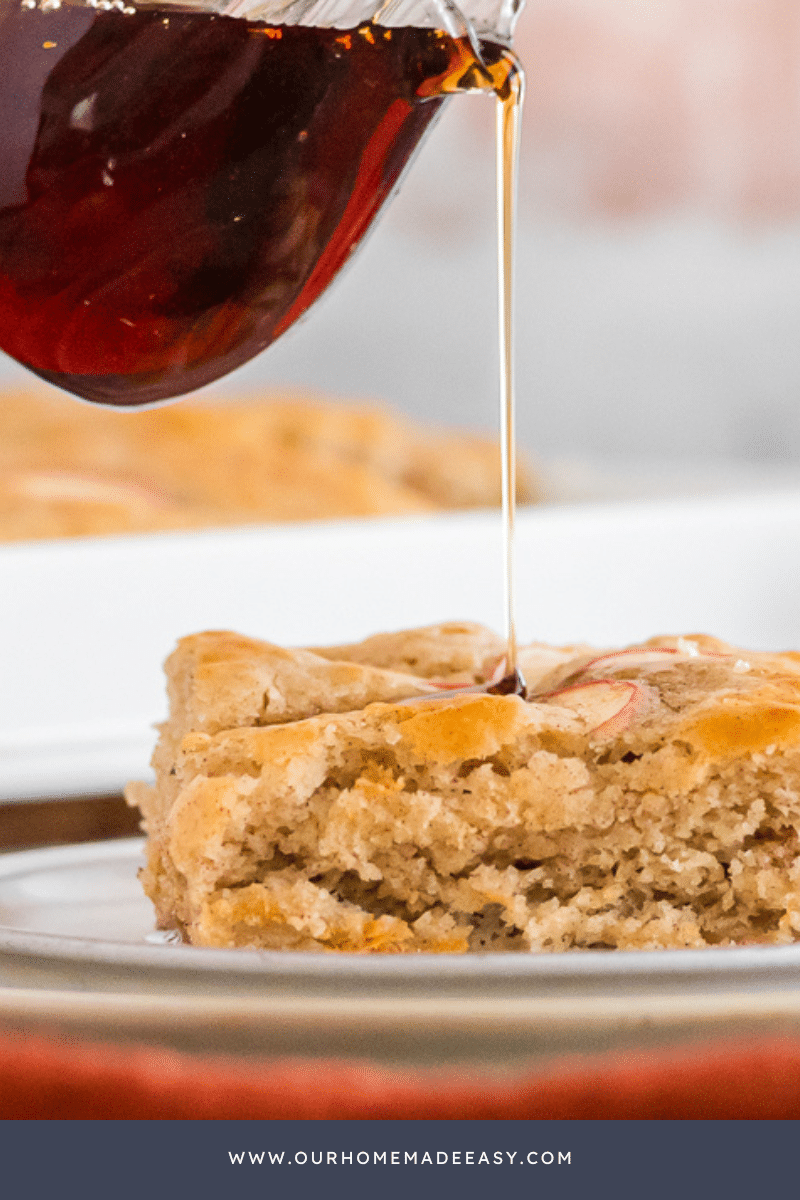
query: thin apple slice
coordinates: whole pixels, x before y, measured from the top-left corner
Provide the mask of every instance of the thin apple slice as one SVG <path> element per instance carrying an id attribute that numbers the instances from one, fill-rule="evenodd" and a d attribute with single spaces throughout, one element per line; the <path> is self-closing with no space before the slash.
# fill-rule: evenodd
<path id="1" fill-rule="evenodd" d="M 122 505 L 126 507 L 146 505 L 153 508 L 167 508 L 171 502 L 167 494 L 159 489 L 130 481 L 110 479 L 88 473 L 71 472 L 58 470 L 36 470 L 16 473 L 8 481 L 12 490 L 29 499 L 44 502 L 60 502 Z"/>
<path id="2" fill-rule="evenodd" d="M 633 647 L 602 654 L 586 663 L 579 669 L 579 674 L 598 671 L 602 672 L 619 668 L 636 667 L 654 664 L 674 662 L 676 658 L 687 658 L 696 656 L 683 653 L 676 648 L 660 647 L 656 648 L 644 647 Z"/>
<path id="3" fill-rule="evenodd" d="M 422 684 L 430 686 L 433 691 L 458 691 L 475 690 L 477 686 L 472 682 L 449 681 L 432 679 L 433 680 L 421 680 Z"/>
<path id="4" fill-rule="evenodd" d="M 456 682 L 441 680 L 431 680 L 425 681 L 437 690 L 452 691 L 474 691 L 481 692 L 499 682 L 504 678 L 506 661 L 505 656 L 501 656 L 496 661 L 489 676 L 483 684 L 478 685 L 473 682 Z"/>
<path id="5" fill-rule="evenodd" d="M 576 678 L 588 673 L 604 672 L 628 668 L 692 661 L 698 659 L 726 659 L 732 657 L 726 654 L 701 650 L 693 643 L 684 641 L 683 647 L 634 647 L 608 652 L 588 661 L 575 674 Z"/>
<path id="6" fill-rule="evenodd" d="M 553 703 L 572 710 L 588 725 L 590 733 L 604 737 L 616 735 L 631 725 L 637 716 L 641 715 L 653 705 L 654 692 L 645 685 L 631 681 L 606 678 L 573 684 L 567 687 L 536 698 L 538 702 Z"/>

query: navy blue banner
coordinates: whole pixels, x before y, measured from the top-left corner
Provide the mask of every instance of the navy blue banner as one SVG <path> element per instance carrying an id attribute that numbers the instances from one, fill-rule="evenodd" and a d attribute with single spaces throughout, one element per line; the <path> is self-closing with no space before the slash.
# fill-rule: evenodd
<path id="1" fill-rule="evenodd" d="M 685 1200 L 724 1196 L 726 1200 L 796 1193 L 798 1126 L 792 1122 L 420 1122 L 406 1121 L 350 1122 L 5 1122 L 0 1122 L 0 1177 L 3 1197 L 50 1200 L 58 1196 L 86 1200 L 244 1200 L 269 1197 L 291 1200 L 439 1198 L 452 1192 L 460 1200 L 487 1200 L 497 1194 L 570 1200 L 644 1198 L 651 1200 Z"/>

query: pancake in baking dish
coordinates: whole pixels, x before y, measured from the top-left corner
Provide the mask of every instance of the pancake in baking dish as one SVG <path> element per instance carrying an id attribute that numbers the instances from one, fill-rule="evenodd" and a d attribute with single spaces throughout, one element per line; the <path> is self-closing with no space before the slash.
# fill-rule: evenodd
<path id="1" fill-rule="evenodd" d="M 379 406 L 318 402 L 303 398 L 261 399 L 229 404 L 184 404 L 137 412 L 107 411 L 55 396 L 10 393 L 0 398 L 3 438 L 0 444 L 0 540 L 37 539 L 330 518 L 430 513 L 455 508 L 476 508 L 500 503 L 500 456 L 495 442 L 465 433 L 420 427 Z M 537 492 L 530 471 L 520 462 L 519 500 L 534 500 Z"/>
<path id="2" fill-rule="evenodd" d="M 127 798 L 142 809 L 148 860 L 142 879 L 161 928 L 176 928 L 195 945 L 368 952 L 560 951 L 581 948 L 643 949 L 794 942 L 800 934 L 800 655 L 747 652 L 707 636 L 663 637 L 620 650 L 532 645 L 520 653 L 530 698 L 459 692 L 456 685 L 486 684 L 502 659 L 503 641 L 478 625 L 451 624 L 370 638 L 359 645 L 293 651 L 221 631 L 184 638 L 166 663 L 171 709 L 155 752 L 156 785 L 131 784 Z"/>

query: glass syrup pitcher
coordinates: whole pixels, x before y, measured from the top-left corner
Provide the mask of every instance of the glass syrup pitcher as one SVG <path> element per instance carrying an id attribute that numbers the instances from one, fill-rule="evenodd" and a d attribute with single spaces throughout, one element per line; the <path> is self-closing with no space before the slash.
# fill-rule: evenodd
<path id="1" fill-rule="evenodd" d="M 376 11 L 358 0 L 233 0 L 228 4 L 136 3 L 119 0 L 0 0 L 0 348 L 47 381 L 86 399 L 121 406 L 144 405 L 200 388 L 257 355 L 300 318 L 343 267 L 394 190 L 420 142 L 453 91 L 500 90 L 515 65 L 508 46 L 522 0 L 473 0 L 466 16 L 449 0 L 387 0 Z"/>

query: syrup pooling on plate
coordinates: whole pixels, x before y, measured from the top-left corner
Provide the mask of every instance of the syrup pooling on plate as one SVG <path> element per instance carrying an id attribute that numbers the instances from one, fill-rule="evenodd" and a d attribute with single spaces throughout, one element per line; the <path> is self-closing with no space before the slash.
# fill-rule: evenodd
<path id="1" fill-rule="evenodd" d="M 263 350 L 307 310 L 346 262 L 390 194 L 447 95 L 435 85 L 473 52 L 439 30 L 366 26 L 351 30 L 277 26 L 201 12 L 58 5 L 52 0 L 0 0 L 0 347 L 40 376 L 84 398 L 119 405 L 141 405 L 193 390 L 230 371 Z M 490 44 L 481 49 L 486 61 L 499 61 L 504 51 Z"/>

